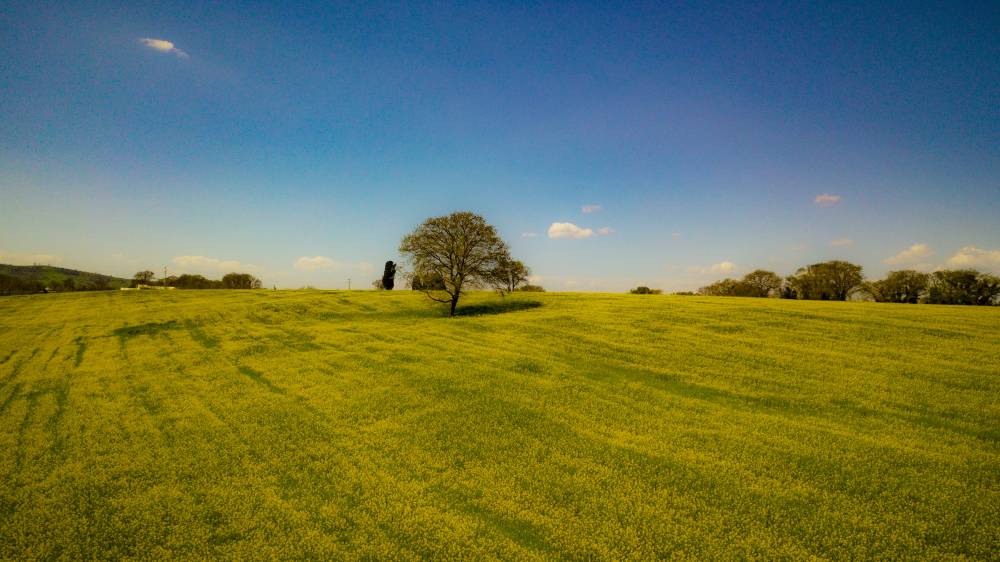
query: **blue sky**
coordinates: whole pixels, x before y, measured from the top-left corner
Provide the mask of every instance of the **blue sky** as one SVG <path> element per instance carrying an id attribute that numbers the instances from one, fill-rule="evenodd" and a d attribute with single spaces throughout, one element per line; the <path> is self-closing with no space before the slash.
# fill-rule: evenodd
<path id="1" fill-rule="evenodd" d="M 360 4 L 305 3 L 46 3 L 12 1 L 0 8 L 0 263 L 46 263 L 123 275 L 145 268 L 219 276 L 232 269 L 254 271 L 270 286 L 369 286 L 406 233 L 428 216 L 469 209 L 487 217 L 548 289 L 621 291 L 640 283 L 680 291 L 762 267 L 786 274 L 807 263 L 836 258 L 860 262 L 870 277 L 904 267 L 969 266 L 1000 273 L 1000 15 L 995 3 L 866 3 L 859 7 L 804 4 L 538 3 Z"/>

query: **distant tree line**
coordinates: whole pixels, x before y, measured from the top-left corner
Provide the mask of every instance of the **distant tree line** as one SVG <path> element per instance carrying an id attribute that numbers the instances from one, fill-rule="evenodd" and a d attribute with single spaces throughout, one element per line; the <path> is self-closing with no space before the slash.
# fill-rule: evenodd
<path id="1" fill-rule="evenodd" d="M 72 278 L 66 278 L 62 280 L 46 283 L 39 280 L 24 279 L 0 273 L 0 295 L 32 294 L 46 292 L 90 291 L 111 290 L 109 279 L 95 278 L 87 282 L 78 282 Z"/>
<path id="2" fill-rule="evenodd" d="M 911 270 L 890 271 L 883 280 L 866 281 L 861 265 L 836 260 L 809 265 L 797 270 L 795 274 L 784 278 L 771 271 L 756 270 L 739 279 L 724 279 L 698 289 L 699 294 L 709 296 L 775 297 L 790 299 L 846 301 L 851 298 L 869 299 L 878 302 L 980 305 L 1000 305 L 1000 278 L 974 270 L 940 270 L 929 274 Z"/>
<path id="3" fill-rule="evenodd" d="M 259 289 L 263 287 L 260 279 L 248 273 L 229 273 L 223 276 L 221 280 L 213 280 L 197 274 L 184 274 L 176 276 L 170 276 L 157 281 L 153 272 L 148 270 L 137 272 L 132 281 L 132 287 L 142 285 L 175 287 L 179 289 Z"/>
<path id="4" fill-rule="evenodd" d="M 629 291 L 630 294 L 661 294 L 663 290 L 659 289 L 653 289 L 647 286 L 639 286 Z"/>
<path id="5" fill-rule="evenodd" d="M 148 270 L 136 273 L 130 284 L 132 288 L 140 285 L 155 286 L 168 286 L 180 289 L 261 289 L 262 281 L 249 273 L 228 273 L 220 280 L 208 279 L 201 275 L 185 274 L 157 280 L 153 272 Z M 0 296 L 52 292 L 95 291 L 112 290 L 116 289 L 111 283 L 111 278 L 95 277 L 86 282 L 80 282 L 72 278 L 47 282 L 31 279 L 24 279 L 0 273 Z"/>

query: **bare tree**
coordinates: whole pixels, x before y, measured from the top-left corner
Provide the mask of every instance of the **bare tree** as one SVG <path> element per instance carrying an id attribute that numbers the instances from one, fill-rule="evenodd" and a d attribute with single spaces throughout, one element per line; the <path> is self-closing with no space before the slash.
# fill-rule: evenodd
<path id="1" fill-rule="evenodd" d="M 483 217 L 470 212 L 456 212 L 446 216 L 429 218 L 402 240 L 398 251 L 410 260 L 414 278 L 420 279 L 440 277 L 443 286 L 442 290 L 424 289 L 428 297 L 438 302 L 450 303 L 450 315 L 454 316 L 461 293 L 471 287 L 491 285 L 494 275 L 500 264 L 510 261 L 508 245 L 499 237 L 494 227 L 488 224 Z"/>

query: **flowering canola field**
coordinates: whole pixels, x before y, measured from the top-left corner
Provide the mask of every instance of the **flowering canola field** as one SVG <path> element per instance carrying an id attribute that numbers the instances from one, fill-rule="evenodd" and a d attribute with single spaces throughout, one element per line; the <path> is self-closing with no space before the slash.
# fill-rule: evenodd
<path id="1" fill-rule="evenodd" d="M 500 298 L 485 293 L 469 296 L 464 316 L 450 319 L 421 295 L 408 292 L 265 291 L 261 290 L 59 294 L 0 298 L 0 558 L 434 558 L 540 559 L 769 558 L 988 559 L 1000 553 L 1000 309 L 634 295 L 539 294 Z"/>

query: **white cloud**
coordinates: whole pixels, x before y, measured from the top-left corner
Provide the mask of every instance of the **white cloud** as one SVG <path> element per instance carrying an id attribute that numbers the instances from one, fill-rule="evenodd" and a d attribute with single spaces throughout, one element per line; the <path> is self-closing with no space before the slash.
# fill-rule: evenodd
<path id="1" fill-rule="evenodd" d="M 597 234 L 600 235 L 609 235 L 614 233 L 616 231 L 612 228 L 608 227 L 602 227 L 597 230 Z"/>
<path id="2" fill-rule="evenodd" d="M 534 238 L 538 235 L 534 232 L 525 232 L 521 234 L 522 239 L 523 238 Z"/>
<path id="3" fill-rule="evenodd" d="M 306 271 L 310 272 L 320 270 L 331 270 L 335 268 L 336 262 L 330 258 L 322 256 L 316 256 L 312 257 L 299 257 L 292 266 L 299 271 Z"/>
<path id="4" fill-rule="evenodd" d="M 581 211 L 585 214 L 589 214 L 597 212 L 602 210 L 602 206 L 597 204 L 588 204 L 582 206 Z"/>
<path id="5" fill-rule="evenodd" d="M 590 228 L 583 228 L 571 223 L 567 223 L 553 222 L 548 229 L 548 237 L 552 239 L 582 239 L 592 237 L 595 232 Z"/>
<path id="6" fill-rule="evenodd" d="M 705 274 L 728 274 L 734 272 L 737 268 L 736 264 L 730 261 L 722 261 L 724 262 L 717 263 L 707 267 L 699 266 L 692 266 L 688 268 L 688 273 Z"/>
<path id="7" fill-rule="evenodd" d="M 851 246 L 855 243 L 852 239 L 846 238 L 842 238 L 838 239 L 830 241 L 830 246 L 837 247 L 842 247 Z"/>
<path id="8" fill-rule="evenodd" d="M 179 273 L 198 273 L 202 272 L 215 273 L 222 273 L 237 272 L 249 270 L 257 270 L 255 266 L 244 264 L 236 260 L 224 260 L 203 256 L 176 256 L 171 259 L 175 266 L 183 270 Z"/>
<path id="9" fill-rule="evenodd" d="M 677 239 L 681 238 L 681 236 L 682 236 L 680 232 L 672 232 L 671 235 L 672 238 L 676 240 Z"/>
<path id="10" fill-rule="evenodd" d="M 815 197 L 815 203 L 822 206 L 831 206 L 839 203 L 842 199 L 840 195 L 836 195 L 824 193 Z"/>
<path id="11" fill-rule="evenodd" d="M 171 42 L 167 40 L 151 38 L 140 38 L 139 42 L 147 47 L 162 53 L 171 53 L 177 56 L 177 57 L 186 59 L 190 57 L 186 52 L 178 48 Z"/>
<path id="12" fill-rule="evenodd" d="M 901 265 L 914 264 L 925 258 L 932 256 L 934 251 L 926 244 L 921 243 L 917 243 L 893 256 L 883 260 L 886 265 Z"/>
<path id="13" fill-rule="evenodd" d="M 50 265 L 59 263 L 63 260 L 60 256 L 44 254 L 8 253 L 0 252 L 0 263 L 15 265 Z"/>
<path id="14" fill-rule="evenodd" d="M 966 246 L 959 250 L 952 256 L 946 262 L 949 267 L 958 268 L 971 268 L 993 273 L 1000 273 L 1000 250 L 986 250 L 978 248 L 974 246 Z"/>
<path id="15" fill-rule="evenodd" d="M 710 266 L 710 271 L 713 273 L 731 273 L 736 269 L 736 265 L 732 262 L 728 261 L 724 261 Z"/>
<path id="16" fill-rule="evenodd" d="M 364 273 L 368 273 L 372 271 L 373 267 L 370 263 L 364 262 L 351 263 L 349 262 L 340 262 L 324 256 L 315 256 L 311 257 L 305 256 L 299 258 L 294 262 L 293 267 L 297 270 L 305 272 L 328 271 L 358 271 Z"/>

